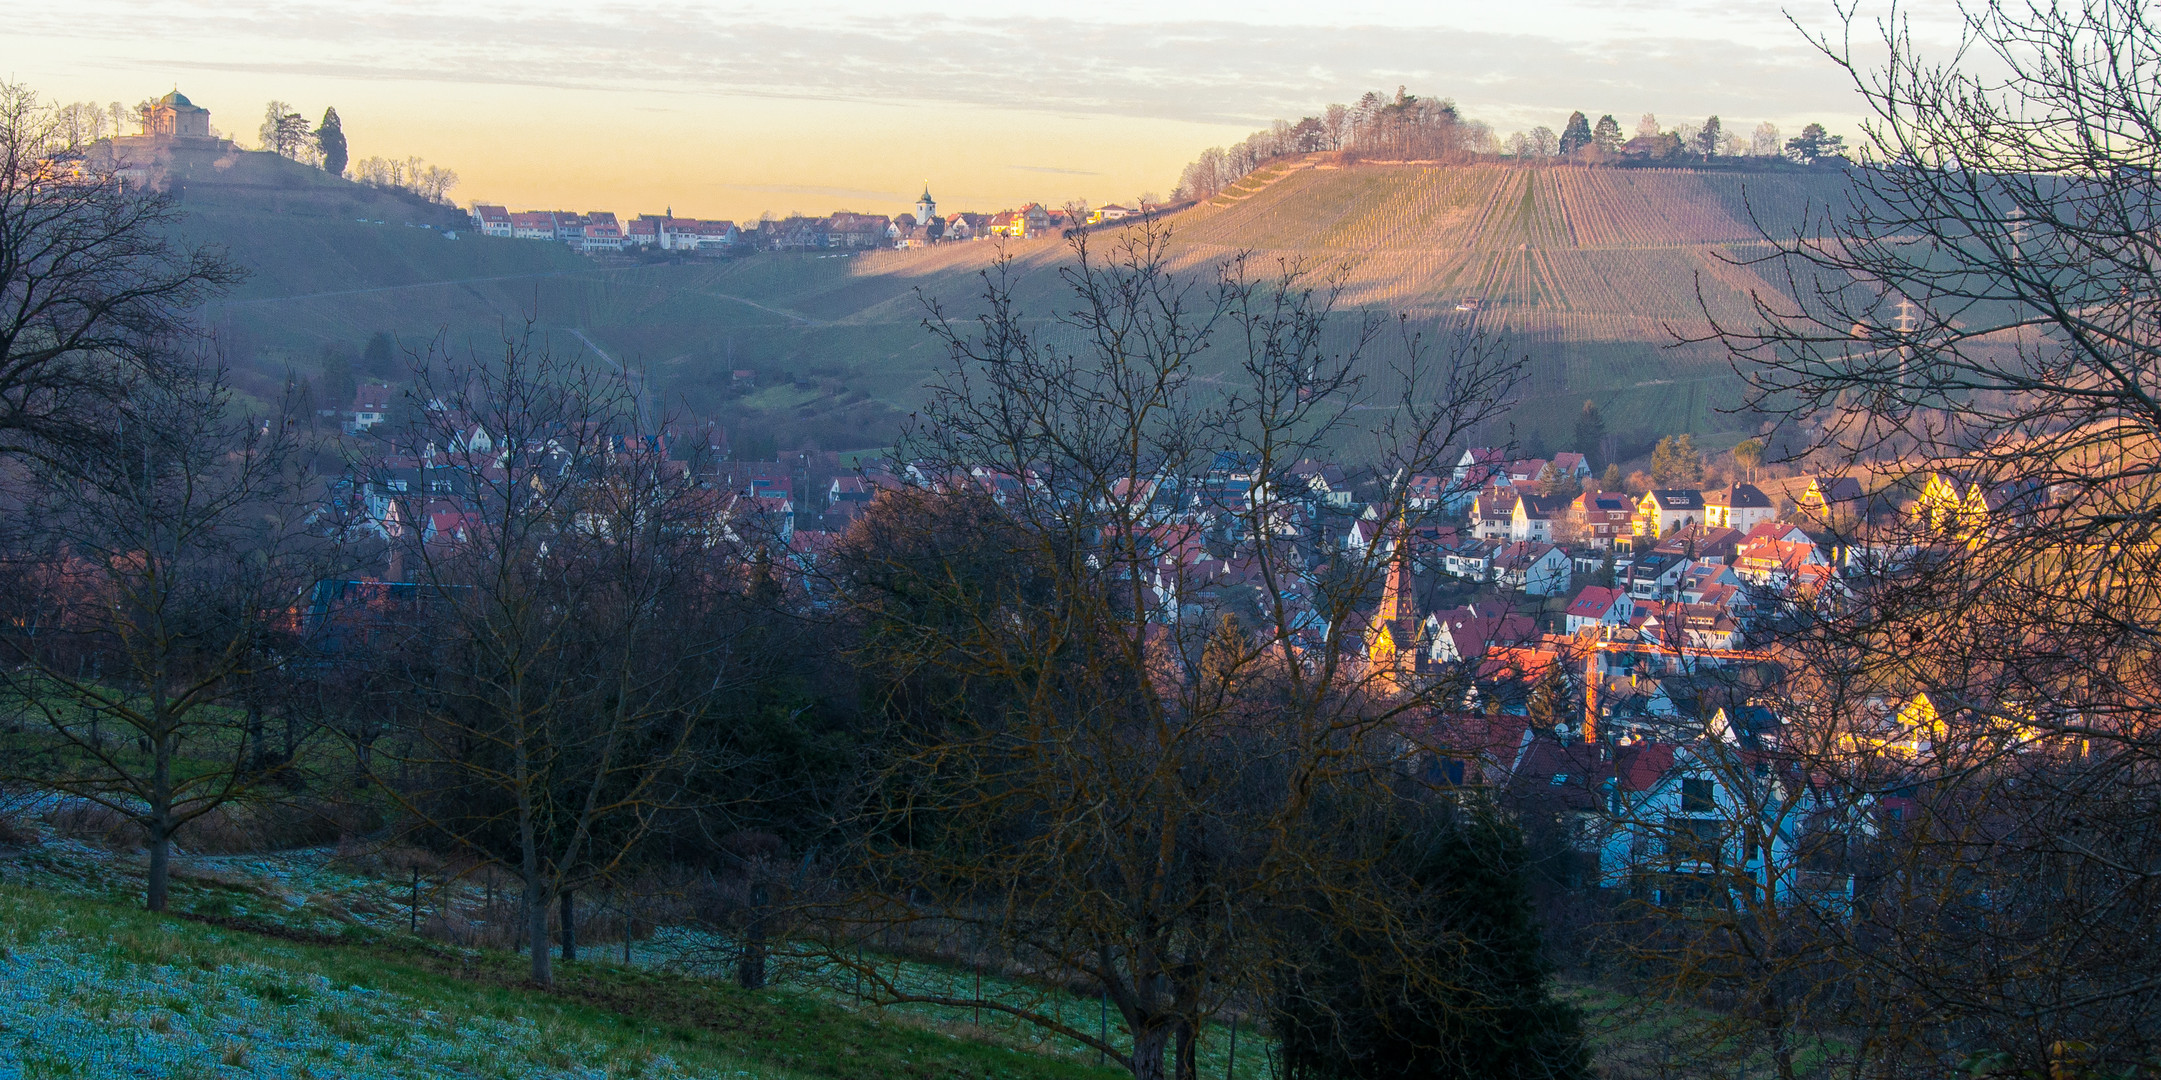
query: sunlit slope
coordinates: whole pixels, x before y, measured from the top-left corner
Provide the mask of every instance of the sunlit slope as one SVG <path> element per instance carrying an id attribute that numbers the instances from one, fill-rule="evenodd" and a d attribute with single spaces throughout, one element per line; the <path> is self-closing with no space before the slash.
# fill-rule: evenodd
<path id="1" fill-rule="evenodd" d="M 1767 253 L 1760 231 L 1787 229 L 1803 207 L 1841 200 L 1844 180 L 1836 173 L 1326 164 L 1303 160 L 1264 170 L 1205 203 L 1168 217 L 1175 263 L 1188 273 L 1243 252 L 1264 268 L 1289 260 L 1337 278 L 1349 309 L 1411 316 L 1415 328 L 1477 326 L 1531 357 L 1532 372 L 1519 425 L 1561 439 L 1583 399 L 1596 399 L 1620 432 L 1736 431 L 1754 423 L 1726 412 L 1740 402 L 1740 386 L 1723 351 L 1674 341 L 1705 330 L 1704 307 L 1721 320 L 1748 322 L 1753 294 L 1774 298 L 1780 291 L 1749 262 Z M 723 262 L 604 266 L 545 243 L 464 237 L 451 242 L 428 230 L 284 213 L 251 213 L 226 203 L 202 209 L 195 227 L 228 244 L 257 274 L 219 311 L 297 358 L 316 354 L 319 342 L 353 342 L 376 330 L 480 340 L 529 322 L 559 349 L 596 350 L 652 374 L 656 388 L 700 411 L 737 417 L 786 438 L 805 432 L 874 446 L 919 399 L 922 382 L 945 353 L 922 323 L 933 308 L 964 322 L 979 313 L 983 273 L 1013 274 L 1026 311 L 1042 319 L 1059 310 L 1058 273 L 1071 256 L 1058 240 L 957 244 L 926 251 L 770 254 Z M 755 393 L 730 373 L 757 371 Z M 1091 238 L 1099 250 L 1118 241 L 1113 230 Z"/>
<path id="2" fill-rule="evenodd" d="M 1663 340 L 1662 326 L 1703 316 L 1697 293 L 1720 318 L 1747 317 L 1750 292 L 1776 296 L 1778 290 L 1745 263 L 1764 253 L 1762 230 L 1786 227 L 1798 206 L 1836 196 L 1837 175 L 1648 169 L 1518 168 L 1482 165 L 1457 167 L 1381 166 L 1294 168 L 1216 197 L 1180 218 L 1179 237 L 1200 251 L 1260 250 L 1300 255 L 1339 269 L 1351 300 L 1414 312 L 1444 312 L 1476 299 L 1485 325 L 1546 330 L 1585 340 Z"/>

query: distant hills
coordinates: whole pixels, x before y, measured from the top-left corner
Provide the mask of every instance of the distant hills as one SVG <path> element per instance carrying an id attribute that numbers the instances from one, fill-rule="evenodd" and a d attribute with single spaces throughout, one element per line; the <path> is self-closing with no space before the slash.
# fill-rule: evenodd
<path id="1" fill-rule="evenodd" d="M 326 348 L 354 349 L 378 330 L 418 345 L 440 333 L 485 346 L 529 319 L 553 349 L 595 351 L 650 376 L 652 389 L 759 441 L 840 449 L 884 444 L 919 397 L 920 382 L 942 355 L 922 326 L 927 299 L 956 316 L 972 316 L 981 272 L 1002 249 L 990 241 L 864 254 L 762 253 L 731 261 L 595 262 L 551 243 L 476 236 L 456 211 L 340 180 L 268 154 L 239 153 L 230 161 L 175 164 L 192 234 L 226 245 L 254 276 L 208 314 L 236 349 L 265 370 L 288 366 L 305 376 Z M 1349 306 L 1406 313 L 1425 326 L 1473 323 L 1531 354 L 1536 375 L 1518 419 L 1519 434 L 1561 443 L 1583 399 L 1598 400 L 1613 430 L 1635 440 L 1687 429 L 1705 435 L 1753 430 L 1754 421 L 1723 414 L 1740 396 L 1725 355 L 1701 347 L 1671 348 L 1671 329 L 1700 326 L 1697 290 L 1721 317 L 1747 317 L 1747 293 L 1777 289 L 1739 262 L 1764 251 L 1753 216 L 1775 231 L 1806 205 L 1839 198 L 1845 180 L 1836 172 L 1364 164 L 1343 166 L 1320 157 L 1278 161 L 1170 220 L 1176 259 L 1191 270 L 1243 250 L 1337 274 Z M 1006 243 L 1036 308 L 1047 313 L 1065 246 L 1050 240 Z"/>

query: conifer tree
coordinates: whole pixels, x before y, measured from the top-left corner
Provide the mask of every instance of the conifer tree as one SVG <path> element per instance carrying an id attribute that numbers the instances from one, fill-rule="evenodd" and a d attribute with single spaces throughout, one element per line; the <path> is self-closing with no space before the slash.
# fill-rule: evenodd
<path id="1" fill-rule="evenodd" d="M 1274 1010 L 1286 1075 L 1293 1080 L 1484 1080 L 1570 1080 L 1591 1075 L 1576 1012 L 1553 998 L 1526 877 L 1528 855 L 1520 831 L 1491 807 L 1473 802 L 1427 828 L 1405 845 L 1406 902 L 1401 912 L 1407 939 L 1426 943 L 1407 963 L 1346 934 L 1315 927 L 1316 956 L 1293 977 Z"/>
<path id="2" fill-rule="evenodd" d="M 1707 159 L 1715 155 L 1723 136 L 1720 118 L 1714 115 L 1709 117 L 1696 134 L 1693 149 L 1703 157 Z"/>
<path id="3" fill-rule="evenodd" d="M 1576 110 L 1569 117 L 1559 140 L 1558 151 L 1559 156 L 1567 157 L 1593 142 L 1593 136 L 1589 123 L 1584 113 Z"/>
<path id="4" fill-rule="evenodd" d="M 1593 401 L 1586 400 L 1574 427 L 1574 449 L 1585 456 L 1586 460 L 1594 465 L 1602 464 L 1604 460 L 1603 444 L 1607 434 L 1606 425 L 1600 412 Z"/>
<path id="5" fill-rule="evenodd" d="M 321 125 L 312 133 L 322 157 L 322 168 L 332 175 L 343 175 L 348 161 L 348 150 L 340 119 L 334 108 L 326 108 Z"/>
<path id="6" fill-rule="evenodd" d="M 1600 118 L 1593 130 L 1593 143 L 1603 152 L 1610 154 L 1617 153 L 1625 141 L 1621 128 L 1616 119 L 1609 113 Z"/>
<path id="7" fill-rule="evenodd" d="M 1691 435 L 1683 433 L 1662 438 L 1654 449 L 1651 472 L 1654 481 L 1660 488 L 1692 488 L 1702 483 L 1704 464 L 1701 455 L 1694 447 Z"/>

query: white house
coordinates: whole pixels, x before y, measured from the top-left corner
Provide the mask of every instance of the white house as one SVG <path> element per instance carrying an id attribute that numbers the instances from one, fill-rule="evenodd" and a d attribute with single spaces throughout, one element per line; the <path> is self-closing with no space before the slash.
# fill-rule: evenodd
<path id="1" fill-rule="evenodd" d="M 1564 496 L 1552 496 L 1524 493 L 1517 498 L 1510 516 L 1510 539 L 1520 542 L 1549 543 L 1555 539 L 1556 524 L 1568 514 L 1570 500 Z"/>
<path id="2" fill-rule="evenodd" d="M 1704 522 L 1711 526 L 1731 528 L 1747 534 L 1758 525 L 1776 518 L 1778 511 L 1766 494 L 1751 484 L 1737 483 L 1730 487 L 1705 493 L 1703 497 Z"/>
<path id="3" fill-rule="evenodd" d="M 485 235 L 497 237 L 510 238 L 514 236 L 514 228 L 510 214 L 505 207 L 496 205 L 475 204 L 471 210 L 471 215 L 477 229 Z"/>
<path id="4" fill-rule="evenodd" d="M 1522 541 L 1507 544 L 1493 559 L 1494 581 L 1535 596 L 1553 596 L 1567 593 L 1571 578 L 1571 561 L 1561 549 L 1551 544 Z"/>
<path id="5" fill-rule="evenodd" d="M 1443 570 L 1450 575 L 1476 582 L 1484 582 L 1491 579 L 1497 554 L 1507 545 L 1507 541 L 1472 539 L 1447 550 L 1442 559 Z"/>
<path id="6" fill-rule="evenodd" d="M 1587 627 L 1626 626 L 1634 612 L 1633 598 L 1624 589 L 1587 586 L 1576 597 L 1566 612 L 1565 628 L 1568 633 L 1573 634 Z"/>
<path id="7" fill-rule="evenodd" d="M 1607 830 L 1600 857 L 1600 875 L 1608 887 L 1635 888 L 1660 905 L 1810 901 L 1834 912 L 1846 910 L 1853 898 L 1853 878 L 1841 868 L 1808 868 L 1804 838 L 1812 828 L 1834 832 L 1852 825 L 1848 815 L 1818 787 L 1786 772 L 1764 756 L 1757 733 L 1733 730 L 1738 726 L 1723 709 L 1702 734 L 1679 744 L 1645 743 L 1623 748 L 1616 758 L 1616 777 L 1608 783 Z"/>

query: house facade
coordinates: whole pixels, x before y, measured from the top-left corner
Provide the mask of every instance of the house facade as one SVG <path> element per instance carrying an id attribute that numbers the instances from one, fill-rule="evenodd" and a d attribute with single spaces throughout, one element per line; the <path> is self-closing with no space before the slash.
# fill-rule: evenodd
<path id="1" fill-rule="evenodd" d="M 1732 529 L 1745 534 L 1759 524 L 1776 519 L 1777 509 L 1765 493 L 1751 484 L 1737 483 L 1730 487 L 1706 493 L 1703 498 L 1705 524 Z"/>
<path id="2" fill-rule="evenodd" d="M 1632 525 L 1634 536 L 1662 537 L 1682 527 L 1704 521 L 1705 508 L 1702 492 L 1692 489 L 1654 489 L 1646 492 L 1637 503 Z"/>

